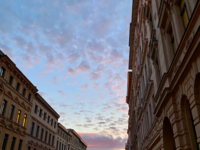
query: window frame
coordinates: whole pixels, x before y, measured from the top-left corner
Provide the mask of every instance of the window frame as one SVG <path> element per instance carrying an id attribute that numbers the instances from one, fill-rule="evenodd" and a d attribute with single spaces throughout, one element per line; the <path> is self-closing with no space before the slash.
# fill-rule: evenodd
<path id="1" fill-rule="evenodd" d="M 14 79 L 12 75 L 10 75 L 9 81 L 9 85 L 11 85 L 11 87 L 13 83 L 13 79 Z"/>
<path id="2" fill-rule="evenodd" d="M 4 78 L 6 70 L 3 66 L 2 66 L 0 70 L 0 75 L 3 79 Z"/>
<path id="3" fill-rule="evenodd" d="M 21 116 L 21 110 L 19 108 L 17 118 L 16 124 L 17 122 L 19 125 Z"/>
<path id="4" fill-rule="evenodd" d="M 27 114 L 24 114 L 23 125 L 21 126 L 26 127 L 27 119 Z"/>
<path id="5" fill-rule="evenodd" d="M 17 81 L 16 90 L 17 91 L 19 92 L 20 88 L 20 85 L 22 85 L 18 82 Z"/>
<path id="6" fill-rule="evenodd" d="M 9 114 L 9 117 L 8 117 L 11 121 L 13 119 L 13 115 L 15 108 L 14 104 L 13 106 L 12 104 L 11 106 Z"/>
<path id="7" fill-rule="evenodd" d="M 6 110 L 7 102 L 4 98 L 0 111 L 0 115 L 4 116 Z M 4 102 L 5 102 L 5 103 L 4 104 Z"/>
<path id="8" fill-rule="evenodd" d="M 180 13 L 183 23 L 185 30 L 187 27 L 189 22 L 189 18 L 188 11 L 187 9 L 185 0 L 180 0 L 179 5 L 180 11 L 181 15 Z M 186 13 L 187 21 L 187 25 L 186 25 L 183 17 L 184 13 Z M 184 2 L 183 7 L 184 8 L 182 8 L 181 4 L 182 6 L 182 2 Z"/>

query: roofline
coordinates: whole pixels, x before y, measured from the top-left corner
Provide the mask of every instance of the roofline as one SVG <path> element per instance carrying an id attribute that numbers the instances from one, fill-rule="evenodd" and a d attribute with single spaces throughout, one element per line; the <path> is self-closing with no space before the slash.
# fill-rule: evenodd
<path id="1" fill-rule="evenodd" d="M 60 115 L 49 105 L 39 93 L 37 93 L 36 92 L 35 97 L 47 107 L 57 118 L 60 118 Z"/>
<path id="2" fill-rule="evenodd" d="M 34 85 L 33 84 L 21 71 L 19 68 L 18 70 L 18 68 L 14 62 L 5 54 L 1 51 L 3 50 L 0 50 L 0 57 L 8 59 L 9 62 L 10 60 L 10 62 L 17 70 L 18 72 L 19 70 L 20 75 L 24 77 L 22 78 L 24 78 L 29 82 L 27 83 L 31 84 L 32 88 L 33 89 L 35 93 L 39 91 L 38 90 L 36 86 Z"/>
<path id="3" fill-rule="evenodd" d="M 87 144 L 80 136 L 74 129 L 69 129 L 67 130 L 71 130 L 80 140 L 87 148 Z"/>
<path id="4" fill-rule="evenodd" d="M 72 134 L 68 131 L 69 130 L 65 128 L 64 125 L 62 125 L 59 121 L 58 126 L 60 127 L 66 131 L 67 133 L 71 135 Z"/>

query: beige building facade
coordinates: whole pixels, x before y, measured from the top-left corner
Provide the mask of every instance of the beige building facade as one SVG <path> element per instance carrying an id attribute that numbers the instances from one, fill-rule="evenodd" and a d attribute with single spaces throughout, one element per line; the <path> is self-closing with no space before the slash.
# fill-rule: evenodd
<path id="1" fill-rule="evenodd" d="M 31 112 L 31 117 L 29 120 L 29 124 L 27 136 L 26 141 L 26 150 L 55 150 L 56 148 L 56 135 L 58 127 L 58 118 L 60 117 L 58 113 L 45 101 L 41 95 L 37 93 L 34 97 L 33 102 L 33 106 Z"/>
<path id="2" fill-rule="evenodd" d="M 70 141 L 72 140 L 72 134 L 60 123 L 58 123 L 58 128 L 56 138 L 56 150 L 68 150 Z"/>
<path id="3" fill-rule="evenodd" d="M 67 150 L 86 150 L 87 149 L 87 145 L 79 135 L 74 129 L 68 129 L 68 130 L 71 134 L 72 136 L 70 141 L 69 144 L 68 148 L 70 148 Z"/>
<path id="4" fill-rule="evenodd" d="M 130 25 L 130 31 L 129 44 L 130 48 L 129 57 L 129 66 L 127 92 L 126 102 L 129 106 L 129 117 L 127 135 L 128 133 L 128 140 L 124 149 L 131 150 L 199 150 L 200 146 L 200 33 L 199 29 L 200 25 L 200 0 L 133 0 L 132 13 L 132 21 Z"/>
<path id="5" fill-rule="evenodd" d="M 7 55 L 0 51 L 0 149 L 3 150 L 25 150 L 26 135 L 28 131 L 29 121 L 31 117 L 31 110 L 33 103 L 33 99 L 35 94 L 38 90 L 37 89 L 24 75 L 16 66 L 10 59 Z"/>

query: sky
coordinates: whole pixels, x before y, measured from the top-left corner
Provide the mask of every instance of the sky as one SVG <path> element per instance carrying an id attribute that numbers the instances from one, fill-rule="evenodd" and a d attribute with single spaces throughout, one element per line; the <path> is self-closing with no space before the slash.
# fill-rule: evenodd
<path id="1" fill-rule="evenodd" d="M 127 140 L 128 107 L 125 102 L 127 82 L 128 61 L 129 49 L 128 45 L 129 35 L 129 27 L 131 20 L 131 12 L 132 0 L 126 0 L 121 1 L 117 0 L 16 0 L 0 0 L 0 49 L 13 60 L 16 65 L 38 89 L 40 93 L 44 98 L 60 115 L 59 121 L 67 128 L 72 128 L 81 135 L 83 139 L 88 145 L 88 150 L 121 150 L 125 148 L 125 144 Z"/>

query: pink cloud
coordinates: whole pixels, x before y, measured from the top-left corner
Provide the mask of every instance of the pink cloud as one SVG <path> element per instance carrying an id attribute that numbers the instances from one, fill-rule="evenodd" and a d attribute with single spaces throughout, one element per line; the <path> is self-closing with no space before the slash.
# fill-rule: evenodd
<path id="1" fill-rule="evenodd" d="M 89 64 L 85 61 L 82 61 L 77 68 L 73 69 L 69 67 L 68 70 L 68 74 L 73 75 L 75 75 L 83 73 L 88 73 L 89 72 L 91 68 Z"/>
<path id="2" fill-rule="evenodd" d="M 88 150 L 117 150 L 124 149 L 126 141 L 127 141 L 127 138 L 123 138 L 119 137 L 114 138 L 114 137 L 110 135 L 104 136 L 99 134 L 85 133 L 79 133 L 79 134 L 87 144 L 88 146 Z"/>
<path id="3" fill-rule="evenodd" d="M 82 86 L 81 85 L 80 89 L 87 90 L 89 88 L 89 84 L 86 84 Z"/>
<path id="4" fill-rule="evenodd" d="M 59 90 L 58 93 L 62 96 L 67 96 L 64 91 Z"/>

